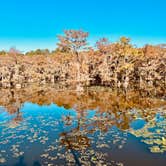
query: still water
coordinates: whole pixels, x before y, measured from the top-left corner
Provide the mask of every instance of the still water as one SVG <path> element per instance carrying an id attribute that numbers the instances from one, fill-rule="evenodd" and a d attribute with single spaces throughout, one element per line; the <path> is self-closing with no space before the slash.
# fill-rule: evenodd
<path id="1" fill-rule="evenodd" d="M 134 91 L 126 93 L 114 92 L 109 89 L 102 88 L 92 88 L 80 93 L 70 90 L 61 90 L 51 87 L 29 87 L 22 89 L 1 89 L 0 94 L 0 165 L 5 166 L 34 166 L 75 165 L 93 165 L 127 166 L 166 166 L 166 101 L 161 97 L 147 96 L 149 95 Z"/>

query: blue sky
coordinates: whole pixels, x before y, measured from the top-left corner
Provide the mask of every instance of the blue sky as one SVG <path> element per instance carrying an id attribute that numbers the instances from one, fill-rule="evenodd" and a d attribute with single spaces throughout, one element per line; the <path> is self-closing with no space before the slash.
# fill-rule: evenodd
<path id="1" fill-rule="evenodd" d="M 0 49 L 8 49 L 13 46 L 23 51 L 39 48 L 44 48 L 55 49 L 57 40 L 56 35 L 62 33 L 66 29 L 82 29 L 90 33 L 89 42 L 92 45 L 99 37 L 106 37 L 110 38 L 110 41 L 117 41 L 120 36 L 129 36 L 136 45 L 140 46 L 146 43 L 156 44 L 159 43 L 166 43 L 166 0 L 0 0 Z"/>

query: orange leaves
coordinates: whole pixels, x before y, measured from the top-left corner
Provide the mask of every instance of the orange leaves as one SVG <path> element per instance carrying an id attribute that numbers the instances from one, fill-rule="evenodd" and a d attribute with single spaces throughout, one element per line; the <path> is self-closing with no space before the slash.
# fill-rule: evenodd
<path id="1" fill-rule="evenodd" d="M 130 42 L 130 38 L 125 37 L 121 37 L 120 39 L 120 43 L 123 45 L 128 45 Z"/>
<path id="2" fill-rule="evenodd" d="M 106 38 L 101 38 L 100 40 L 96 42 L 96 46 L 101 53 L 104 54 L 108 53 L 110 50 L 110 43 L 108 39 Z"/>
<path id="3" fill-rule="evenodd" d="M 89 34 L 88 33 L 81 30 L 65 30 L 64 32 L 64 36 L 60 36 L 60 35 L 58 36 L 59 42 L 57 45 L 58 45 L 59 49 L 65 52 L 70 52 L 68 51 L 77 52 L 81 50 L 84 49 L 84 48 L 87 44 L 87 38 Z"/>

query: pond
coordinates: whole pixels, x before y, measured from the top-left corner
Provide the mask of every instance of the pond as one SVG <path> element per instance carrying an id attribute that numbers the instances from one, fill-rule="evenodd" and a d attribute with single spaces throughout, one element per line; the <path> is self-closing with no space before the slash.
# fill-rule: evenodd
<path id="1" fill-rule="evenodd" d="M 164 98 L 151 96 L 137 91 L 132 91 L 124 93 L 110 90 L 109 88 L 100 88 L 96 87 L 87 89 L 83 92 L 77 92 L 70 89 L 58 89 L 54 87 L 44 87 L 30 86 L 30 87 L 19 89 L 0 89 L 0 165 L 5 166 L 35 166 L 46 165 L 50 166 L 59 165 L 71 165 L 126 166 L 166 166 L 166 102 Z"/>

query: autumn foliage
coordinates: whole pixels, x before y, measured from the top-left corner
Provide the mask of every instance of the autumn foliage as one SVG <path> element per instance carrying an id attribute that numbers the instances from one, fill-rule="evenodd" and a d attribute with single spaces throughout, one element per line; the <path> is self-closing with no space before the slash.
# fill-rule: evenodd
<path id="1" fill-rule="evenodd" d="M 66 30 L 63 35 L 58 35 L 57 49 L 51 52 L 49 49 L 32 51 L 23 54 L 15 50 L 7 52 L 3 51 L 0 52 L 0 85 L 4 87 L 10 87 L 19 84 L 23 86 L 27 83 L 37 83 L 42 84 L 51 83 L 53 84 L 61 82 L 65 83 L 67 85 L 81 84 L 83 86 L 99 85 L 100 86 L 108 86 L 114 89 L 119 88 L 126 90 L 134 88 L 138 88 L 147 91 L 151 91 L 162 94 L 165 93 L 166 85 L 166 45 L 162 44 L 153 46 L 151 45 L 146 45 L 140 48 L 132 45 L 130 39 L 126 37 L 122 37 L 116 42 L 112 43 L 106 38 L 102 38 L 97 41 L 94 48 L 88 45 L 88 33 L 81 30 Z"/>

